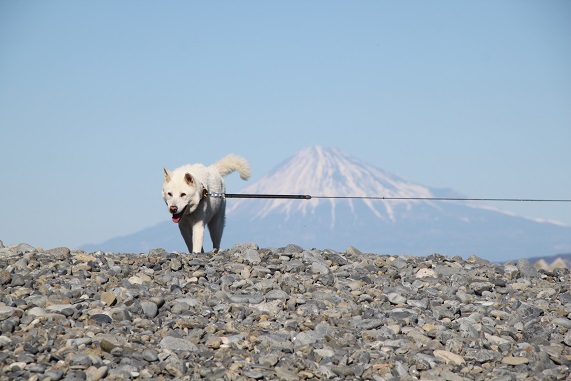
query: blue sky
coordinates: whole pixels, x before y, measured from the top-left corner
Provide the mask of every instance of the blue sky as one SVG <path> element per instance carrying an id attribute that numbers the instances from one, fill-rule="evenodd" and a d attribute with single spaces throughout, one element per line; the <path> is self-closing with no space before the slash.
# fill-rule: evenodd
<path id="1" fill-rule="evenodd" d="M 231 151 L 250 160 L 254 181 L 307 145 L 336 146 L 378 167 L 425 186 L 451 188 L 471 197 L 571 198 L 571 1 L 458 1 L 128 1 L 0 1 L 0 239 L 7 245 L 22 242 L 45 248 L 96 243 L 148 227 L 170 218 L 160 195 L 162 168 L 197 162 L 212 163 Z M 571 204 L 509 203 L 496 206 L 524 216 L 556 220 L 571 226 Z M 228 191 L 239 191 L 245 184 L 234 174 L 227 179 Z"/>

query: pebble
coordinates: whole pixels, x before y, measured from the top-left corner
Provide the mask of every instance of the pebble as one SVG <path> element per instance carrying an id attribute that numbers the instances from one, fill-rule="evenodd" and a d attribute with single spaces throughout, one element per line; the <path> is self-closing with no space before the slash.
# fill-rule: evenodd
<path id="1" fill-rule="evenodd" d="M 524 357 L 520 357 L 508 356 L 509 357 L 505 357 L 502 359 L 502 363 L 515 366 L 529 363 L 529 361 L 528 359 Z"/>
<path id="2" fill-rule="evenodd" d="M 306 249 L 294 244 L 279 248 L 260 248 L 253 242 L 242 243 L 216 253 L 188 254 L 155 249 L 142 254 L 94 252 L 90 253 L 61 247 L 44 251 L 24 243 L 7 247 L 0 242 L 0 379 L 46 380 L 57 381 L 144 379 L 193 381 L 198 380 L 427 380 L 566 380 L 571 372 L 571 277 L 569 269 L 537 270 L 524 259 L 499 265 L 474 256 L 465 259 L 436 253 L 422 257 L 365 253 L 352 246 L 345 251 Z"/>
<path id="3" fill-rule="evenodd" d="M 457 365 L 461 365 L 466 363 L 465 359 L 460 355 L 449 351 L 443 350 L 434 350 L 433 354 L 437 360 L 438 359 L 442 360 L 446 363 L 451 363 Z"/>

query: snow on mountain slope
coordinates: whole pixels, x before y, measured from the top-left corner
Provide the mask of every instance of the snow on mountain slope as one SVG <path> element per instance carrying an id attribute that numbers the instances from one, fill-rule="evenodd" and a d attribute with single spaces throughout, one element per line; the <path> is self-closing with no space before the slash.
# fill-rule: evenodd
<path id="1" fill-rule="evenodd" d="M 312 196 L 329 197 L 327 196 L 342 197 L 380 196 L 389 197 L 433 197 L 431 190 L 425 187 L 405 181 L 396 176 L 383 171 L 348 154 L 337 148 L 325 148 L 318 146 L 312 146 L 304 149 L 253 184 L 243 189 L 240 193 L 267 194 L 307 194 Z M 335 210 L 338 203 L 347 203 L 353 212 L 355 202 L 362 202 L 378 217 L 395 221 L 395 206 L 409 205 L 420 202 L 415 200 L 397 200 L 386 202 L 368 199 L 358 199 L 312 198 L 311 200 L 283 199 L 258 200 L 240 199 L 229 204 L 228 211 L 230 215 L 236 210 L 253 207 L 253 218 L 263 218 L 272 213 L 280 213 L 287 217 L 299 213 L 304 216 L 315 212 L 316 208 L 325 203 L 330 204 L 332 225 L 335 225 Z"/>

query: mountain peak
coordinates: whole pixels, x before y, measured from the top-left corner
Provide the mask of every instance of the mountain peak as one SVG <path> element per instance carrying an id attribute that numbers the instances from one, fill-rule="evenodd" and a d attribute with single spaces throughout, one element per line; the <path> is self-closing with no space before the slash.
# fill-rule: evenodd
<path id="1" fill-rule="evenodd" d="M 243 193 L 266 194 L 308 194 L 314 197 L 360 197 L 367 196 L 390 197 L 432 197 L 433 194 L 429 188 L 409 182 L 360 160 L 340 149 L 320 146 L 311 146 L 301 150 L 281 164 L 268 174 L 249 186 L 243 189 Z M 262 218 L 271 213 L 276 212 L 288 216 L 294 213 L 309 214 L 325 202 L 333 208 L 331 216 L 333 225 L 335 221 L 335 207 L 340 203 L 348 204 L 352 210 L 355 202 L 362 202 L 378 217 L 394 220 L 394 206 L 419 202 L 412 200 L 397 200 L 389 202 L 366 199 L 359 200 L 349 199 L 326 199 L 314 198 L 310 200 L 287 200 L 283 199 L 263 200 L 235 200 L 228 208 L 229 214 L 244 208 L 251 208 L 255 202 L 257 212 L 252 215 L 256 218 Z"/>

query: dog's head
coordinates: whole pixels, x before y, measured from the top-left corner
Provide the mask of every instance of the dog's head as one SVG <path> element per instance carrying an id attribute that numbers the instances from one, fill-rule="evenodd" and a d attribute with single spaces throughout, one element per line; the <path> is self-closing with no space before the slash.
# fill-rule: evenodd
<path id="1" fill-rule="evenodd" d="M 172 221 L 178 223 L 184 214 L 189 214 L 195 211 L 202 197 L 202 185 L 197 183 L 194 177 L 189 173 L 184 173 L 176 171 L 171 172 L 164 168 L 164 180 L 162 188 L 162 195 L 170 213 L 172 214 Z"/>

